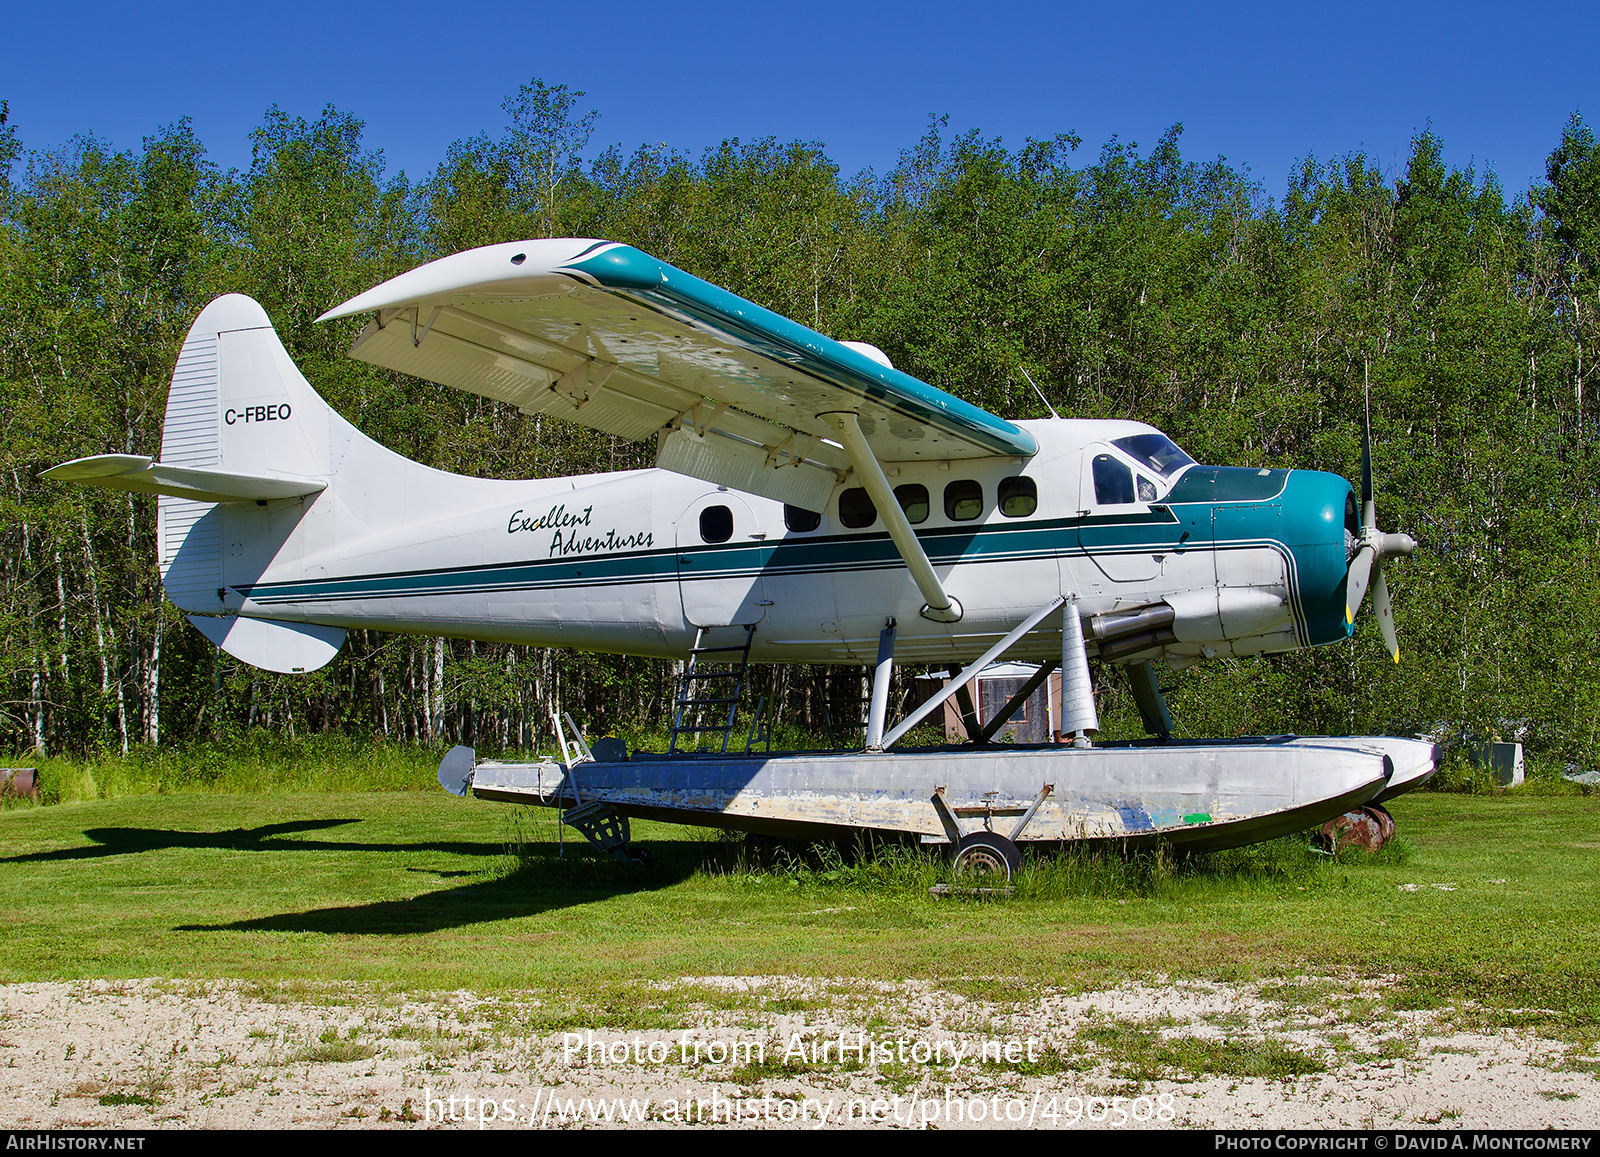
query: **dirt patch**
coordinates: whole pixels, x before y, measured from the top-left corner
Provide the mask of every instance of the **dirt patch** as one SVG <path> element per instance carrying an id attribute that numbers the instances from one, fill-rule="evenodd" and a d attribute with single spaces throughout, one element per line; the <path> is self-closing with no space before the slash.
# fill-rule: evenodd
<path id="1" fill-rule="evenodd" d="M 1563 1044 L 1525 1032 L 1457 1033 L 1440 1013 L 1392 1010 L 1384 982 L 1325 977 L 1251 984 L 1147 983 L 1072 995 L 1006 980 L 961 982 L 959 993 L 931 983 L 701 976 L 643 987 L 623 1006 L 592 1014 L 536 993 L 402 995 L 354 986 L 146 980 L 0 985 L 0 1121 L 12 1127 L 478 1127 L 589 1125 L 638 1116 L 648 1123 L 725 1120 L 748 1125 L 1117 1125 L 1285 1128 L 1418 1126 L 1592 1128 L 1600 1118 L 1600 1065 Z"/>

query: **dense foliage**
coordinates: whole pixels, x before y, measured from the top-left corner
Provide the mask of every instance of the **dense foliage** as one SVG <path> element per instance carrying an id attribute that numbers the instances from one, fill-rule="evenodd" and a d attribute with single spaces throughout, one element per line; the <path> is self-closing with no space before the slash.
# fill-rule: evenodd
<path id="1" fill-rule="evenodd" d="M 1013 150 L 974 134 L 949 141 L 937 121 L 888 175 L 845 178 L 817 144 L 729 141 L 696 159 L 653 147 L 586 155 L 595 122 L 574 93 L 534 81 L 506 102 L 507 132 L 458 142 L 426 180 L 389 175 L 352 116 L 330 108 L 313 124 L 271 108 L 255 133 L 249 171 L 219 171 L 184 121 L 124 153 L 84 137 L 55 152 L 26 152 L 14 125 L 0 123 L 0 376 L 4 430 L 0 745 L 57 750 L 112 748 L 259 726 L 530 745 L 555 700 L 599 728 L 661 716 L 670 673 L 658 662 L 356 632 L 336 662 L 311 677 L 271 677 L 222 657 L 163 600 L 154 566 L 154 503 L 44 483 L 36 473 L 68 457 L 113 451 L 157 454 L 168 378 L 186 326 L 213 295 L 238 290 L 261 300 L 308 378 L 356 425 L 401 452 L 445 469 L 494 476 L 549 476 L 648 464 L 648 449 L 368 367 L 342 356 L 357 323 L 312 324 L 323 309 L 425 259 L 492 241 L 554 235 L 618 238 L 829 334 L 874 342 L 910 373 L 1008 417 L 1044 416 L 1025 369 L 1065 414 L 1150 420 L 1202 461 L 1359 471 L 1363 367 L 1370 367 L 1381 524 L 1419 538 L 1418 555 L 1391 565 L 1404 663 L 1389 664 L 1368 617 L 1352 643 L 1284 657 L 1203 665 L 1174 675 L 1173 708 L 1187 734 L 1447 729 L 1454 735 L 1523 731 L 1533 749 L 1565 760 L 1591 757 L 1600 720 L 1600 602 L 1589 576 L 1600 548 L 1600 498 L 1595 487 L 1600 284 L 1600 148 L 1577 116 L 1562 131 L 1543 183 L 1509 200 L 1492 175 L 1452 168 L 1431 132 L 1417 137 L 1403 173 L 1385 175 L 1367 155 L 1304 163 L 1274 198 L 1227 164 L 1186 161 L 1175 126 L 1149 151 L 1113 140 L 1091 162 L 1070 133 Z"/>

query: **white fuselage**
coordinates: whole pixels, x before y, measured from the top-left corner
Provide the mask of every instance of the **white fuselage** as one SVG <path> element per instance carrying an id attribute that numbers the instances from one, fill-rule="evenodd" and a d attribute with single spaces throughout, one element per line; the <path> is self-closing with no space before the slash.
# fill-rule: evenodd
<path id="1" fill-rule="evenodd" d="M 837 486 L 815 530 L 790 529 L 784 505 L 658 469 L 538 481 L 486 481 L 411 466 L 402 481 L 377 468 L 363 487 L 361 463 L 347 464 L 335 486 L 306 500 L 222 506 L 222 598 L 216 610 L 269 619 L 656 656 L 684 656 L 701 628 L 757 626 L 751 657 L 757 661 L 814 663 L 872 661 L 885 620 L 895 618 L 900 661 L 939 663 L 967 660 L 1058 594 L 1075 595 L 1085 616 L 1147 605 L 1168 597 L 1195 605 L 1168 657 L 1285 649 L 1297 646 L 1287 554 L 1270 544 L 1237 544 L 1227 552 L 1230 583 L 1250 595 L 1235 606 L 1221 589 L 1210 530 L 1175 549 L 1176 532 L 1132 533 L 1108 548 L 1082 538 L 1085 521 L 1136 527 L 1164 508 L 1159 500 L 1101 506 L 1087 475 L 1091 457 L 1116 452 L 1110 440 L 1152 429 L 1133 422 L 1053 420 L 1022 423 L 1037 437 L 1041 451 L 1027 460 L 991 458 L 888 466 L 892 486 L 926 488 L 928 514 L 914 526 L 947 590 L 965 610 L 959 623 L 936 623 L 918 614 L 924 601 L 879 519 L 864 527 L 841 522 L 840 499 L 854 479 Z M 1011 518 L 996 503 L 1001 481 L 1020 476 L 1035 481 L 1037 507 Z M 1059 644 L 1038 633 L 1012 652 L 1018 659 L 1059 654 Z M 981 512 L 946 504 L 946 494 L 971 493 L 974 482 L 982 489 Z M 1153 478 L 1163 496 L 1175 480 Z"/>

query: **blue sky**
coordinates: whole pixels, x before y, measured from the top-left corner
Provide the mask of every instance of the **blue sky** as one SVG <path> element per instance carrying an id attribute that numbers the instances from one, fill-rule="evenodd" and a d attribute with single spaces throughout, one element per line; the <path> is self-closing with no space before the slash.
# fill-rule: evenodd
<path id="1" fill-rule="evenodd" d="M 3 22 L 8 44 L 0 89 L 26 148 L 53 149 L 84 132 L 129 149 L 159 127 L 189 115 L 213 160 L 226 167 L 249 165 L 248 133 L 271 103 L 310 118 L 329 102 L 367 122 L 366 143 L 414 178 L 430 173 L 453 140 L 504 129 L 501 102 L 531 77 L 581 90 L 600 115 L 593 148 L 661 143 L 694 154 L 726 137 L 819 140 L 847 174 L 869 167 L 883 173 L 925 130 L 930 114 L 948 114 L 952 131 L 975 129 L 1012 145 L 1070 130 L 1083 136 L 1086 161 L 1112 136 L 1149 146 L 1170 123 L 1183 122 L 1185 156 L 1246 165 L 1268 195 L 1279 196 L 1295 161 L 1365 149 L 1387 169 L 1404 163 L 1412 136 L 1431 123 L 1453 164 L 1492 168 L 1512 196 L 1543 175 L 1544 161 L 1573 110 L 1600 119 L 1600 5 L 1557 2 L 1524 9 L 1483 3 L 1202 4 L 813 3 L 809 5 L 574 3 L 399 5 L 281 2 L 265 6 L 90 2 L 71 6 L 15 5 Z"/>

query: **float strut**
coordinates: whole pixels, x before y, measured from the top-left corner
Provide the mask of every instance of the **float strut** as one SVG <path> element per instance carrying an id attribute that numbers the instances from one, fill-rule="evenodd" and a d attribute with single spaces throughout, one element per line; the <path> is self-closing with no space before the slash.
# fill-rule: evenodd
<path id="1" fill-rule="evenodd" d="M 1164 741 L 1169 739 L 1174 728 L 1174 723 L 1150 660 L 1127 665 L 1125 670 L 1146 731 Z"/>
<path id="2" fill-rule="evenodd" d="M 1029 616 L 976 660 L 965 668 L 939 692 L 909 714 L 884 738 L 883 747 L 890 747 L 907 732 L 958 692 L 963 689 L 986 667 L 1065 603 L 1065 597 L 1057 596 Z M 1079 626 L 1079 647 L 1082 654 L 1082 632 Z"/>
<path id="3" fill-rule="evenodd" d="M 869 751 L 882 751 L 884 734 L 893 663 L 894 644 L 896 631 L 896 620 L 891 616 L 880 634 L 879 645 L 874 675 L 865 748 Z"/>

